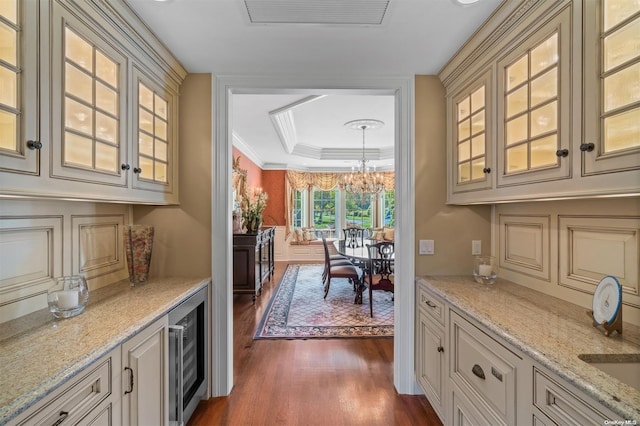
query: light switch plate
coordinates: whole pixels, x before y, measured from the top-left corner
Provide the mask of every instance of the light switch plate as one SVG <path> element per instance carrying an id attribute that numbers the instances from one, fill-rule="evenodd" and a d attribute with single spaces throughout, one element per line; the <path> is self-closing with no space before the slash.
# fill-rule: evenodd
<path id="1" fill-rule="evenodd" d="M 482 249 L 482 247 L 481 240 L 472 240 L 472 255 L 481 255 Z"/>
<path id="2" fill-rule="evenodd" d="M 433 255 L 434 253 L 434 240 L 420 240 L 419 243 L 419 254 L 422 255 Z"/>

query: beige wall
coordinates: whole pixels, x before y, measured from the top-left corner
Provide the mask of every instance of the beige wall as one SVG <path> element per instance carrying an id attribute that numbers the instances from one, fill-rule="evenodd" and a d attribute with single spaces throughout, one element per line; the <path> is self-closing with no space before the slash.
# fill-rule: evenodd
<path id="1" fill-rule="evenodd" d="M 415 226 L 416 246 L 421 239 L 435 239 L 435 255 L 419 255 L 416 247 L 416 275 L 434 275 L 471 274 L 473 266 L 473 257 L 471 253 L 471 240 L 482 240 L 483 254 L 490 254 L 491 245 L 490 206 L 454 206 L 446 205 L 446 115 L 444 87 L 436 76 L 415 76 L 415 195 L 416 221 Z"/>
<path id="2" fill-rule="evenodd" d="M 189 74 L 181 86 L 179 120 L 180 125 L 179 134 L 180 145 L 179 176 L 180 205 L 163 207 L 145 206 L 133 206 L 133 222 L 137 224 L 151 224 L 155 226 L 155 233 L 150 275 L 155 276 L 211 276 L 211 228 L 212 118 L 211 74 Z"/>

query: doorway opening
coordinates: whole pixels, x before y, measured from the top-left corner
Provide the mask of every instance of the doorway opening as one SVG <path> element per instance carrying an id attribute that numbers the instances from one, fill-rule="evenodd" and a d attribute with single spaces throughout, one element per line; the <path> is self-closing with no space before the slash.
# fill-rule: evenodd
<path id="1" fill-rule="evenodd" d="M 394 149 L 396 184 L 396 239 L 397 282 L 406 283 L 397 287 L 395 295 L 395 312 L 394 365 L 394 385 L 399 393 L 412 394 L 420 393 L 413 374 L 414 299 L 413 295 L 414 245 L 413 226 L 414 222 L 413 111 L 413 78 L 342 77 L 338 79 L 321 77 L 297 78 L 229 76 L 217 76 L 212 86 L 214 103 L 213 121 L 214 125 L 212 221 L 212 271 L 213 287 L 211 304 L 212 308 L 211 341 L 211 396 L 228 395 L 233 387 L 233 336 L 232 213 L 233 203 L 231 190 L 233 101 L 234 94 L 290 94 L 309 95 L 336 94 L 383 94 L 395 96 L 395 109 Z"/>

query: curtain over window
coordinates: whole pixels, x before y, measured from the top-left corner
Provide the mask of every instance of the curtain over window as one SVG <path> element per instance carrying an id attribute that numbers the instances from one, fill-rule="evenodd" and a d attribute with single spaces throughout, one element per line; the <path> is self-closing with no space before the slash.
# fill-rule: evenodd
<path id="1" fill-rule="evenodd" d="M 300 171 L 287 170 L 285 182 L 285 192 L 286 228 L 285 239 L 289 237 L 293 227 L 292 213 L 294 206 L 294 190 L 306 190 L 315 187 L 326 192 L 338 186 L 342 178 L 347 173 L 299 172 Z M 395 186 L 395 176 L 393 172 L 383 172 L 385 191 L 393 191 Z"/>

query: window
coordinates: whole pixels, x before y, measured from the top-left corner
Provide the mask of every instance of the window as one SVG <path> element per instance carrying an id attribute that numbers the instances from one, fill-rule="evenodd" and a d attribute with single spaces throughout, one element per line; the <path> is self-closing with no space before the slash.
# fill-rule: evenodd
<path id="1" fill-rule="evenodd" d="M 304 226 L 303 217 L 304 219 L 304 196 L 307 191 L 294 190 L 292 212 L 292 226 L 298 228 Z"/>
<path id="2" fill-rule="evenodd" d="M 322 235 L 328 238 L 339 238 L 341 229 L 353 225 L 360 226 L 366 229 L 385 226 L 390 227 L 395 227 L 395 191 L 384 191 L 378 196 L 353 194 L 337 189 L 326 191 L 315 189 L 311 190 L 294 190 L 293 197 L 293 205 L 291 209 L 291 226 L 295 228 L 310 226 L 315 228 L 318 235 Z"/>
<path id="3" fill-rule="evenodd" d="M 139 82 L 138 135 L 138 158 L 141 178 L 162 183 L 168 182 L 167 172 L 168 164 L 168 101 L 142 82 Z"/>
<path id="4" fill-rule="evenodd" d="M 372 201 L 373 197 L 369 194 L 357 194 L 345 193 L 345 214 L 346 222 L 345 227 L 349 227 L 356 226 L 364 228 L 370 228 L 372 225 Z"/>
<path id="5" fill-rule="evenodd" d="M 64 121 L 65 126 L 63 160 L 65 164 L 89 169 L 115 173 L 119 172 L 119 126 L 119 64 L 113 60 L 78 33 L 67 27 L 64 33 Z"/>
<path id="6" fill-rule="evenodd" d="M 336 230 L 336 209 L 339 190 L 333 190 L 325 191 L 317 190 L 313 191 L 312 213 L 313 227 L 317 230 Z"/>
<path id="7" fill-rule="evenodd" d="M 382 225 L 386 227 L 395 227 L 395 191 L 393 190 L 391 191 L 384 191 L 382 194 L 382 208 L 383 216 Z"/>
<path id="8" fill-rule="evenodd" d="M 21 44 L 17 1 L 10 1 L 0 2 L 0 37 L 2 41 L 0 48 L 0 85 L 3 89 L 0 93 L 0 149 L 6 149 L 15 153 L 19 151 L 17 142 L 22 139 L 20 133 L 20 107 L 19 103 L 21 82 L 21 74 L 18 49 Z"/>

